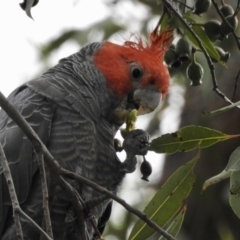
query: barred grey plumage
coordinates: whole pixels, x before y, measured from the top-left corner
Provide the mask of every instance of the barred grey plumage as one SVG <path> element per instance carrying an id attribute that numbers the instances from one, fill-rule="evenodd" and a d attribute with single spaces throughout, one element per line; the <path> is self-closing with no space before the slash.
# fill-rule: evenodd
<path id="1" fill-rule="evenodd" d="M 137 146 L 142 139 L 149 137 L 145 133 L 140 131 L 130 136 L 137 142 L 128 141 L 136 151 L 130 149 L 128 156 L 130 166 L 122 164 L 115 153 L 113 142 L 114 136 L 121 125 L 113 119 L 113 112 L 118 106 L 126 104 L 126 99 L 120 99 L 108 89 L 105 77 L 95 66 L 92 55 L 101 47 L 103 43 L 93 43 L 83 48 L 77 53 L 60 61 L 59 64 L 49 70 L 40 77 L 24 84 L 15 90 L 7 99 L 11 102 L 34 129 L 54 157 L 65 168 L 89 179 L 115 193 L 126 172 L 134 171 L 136 162 L 135 155 L 138 150 Z M 30 142 L 14 122 L 1 109 L 0 114 L 0 140 L 9 163 L 19 201 L 23 210 L 39 224 L 42 224 L 42 200 L 41 185 L 36 156 Z M 61 240 L 79 239 L 78 230 L 72 222 L 69 227 L 68 220 L 74 214 L 74 210 L 68 197 L 62 188 L 57 186 L 54 195 L 51 211 L 51 217 L 54 235 L 54 239 Z M 17 239 L 12 214 L 11 203 L 5 179 L 4 179 L 2 166 L 0 164 L 0 240 Z M 91 211 L 98 225 L 99 229 L 103 231 L 105 223 L 109 218 L 111 210 L 111 200 L 106 200 Z M 74 181 L 69 181 L 85 201 L 102 195 L 89 187 Z M 27 222 L 23 220 L 22 225 L 25 239 L 39 239 L 39 233 Z M 94 231 L 89 223 L 87 232 L 90 240 L 94 238 Z"/>

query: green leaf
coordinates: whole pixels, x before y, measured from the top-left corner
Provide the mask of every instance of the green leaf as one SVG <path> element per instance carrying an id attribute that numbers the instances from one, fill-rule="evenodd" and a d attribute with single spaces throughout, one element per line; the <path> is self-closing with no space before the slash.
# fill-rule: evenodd
<path id="1" fill-rule="evenodd" d="M 158 153 L 173 153 L 179 151 L 183 152 L 185 151 L 189 151 L 196 148 L 205 148 L 217 143 L 217 142 L 226 140 L 234 137 L 238 137 L 240 135 L 227 135 L 218 131 L 204 127 L 198 126 L 187 126 L 174 133 L 169 134 L 165 134 L 155 139 L 150 143 L 149 150 Z"/>
<path id="2" fill-rule="evenodd" d="M 240 193 L 240 171 L 235 171 L 237 172 L 232 172 L 230 179 L 230 193 L 233 195 L 239 195 Z"/>
<path id="3" fill-rule="evenodd" d="M 231 155 L 228 163 L 225 169 L 227 171 L 239 171 L 240 169 L 240 147 L 239 147 L 235 149 Z"/>
<path id="4" fill-rule="evenodd" d="M 240 218 L 240 171 L 236 171 L 238 172 L 232 172 L 232 174 L 230 180 L 230 193 L 231 193 L 229 197 L 229 201 L 230 205 L 232 208 L 235 214 Z"/>
<path id="5" fill-rule="evenodd" d="M 87 35 L 83 32 L 76 30 L 71 30 L 64 32 L 61 36 L 51 41 L 47 44 L 44 46 L 43 46 L 41 54 L 43 58 L 47 58 L 53 51 L 57 49 L 63 44 L 70 39 L 74 39 L 79 33 L 83 35 L 84 36 L 86 36 Z"/>
<path id="6" fill-rule="evenodd" d="M 141 1 L 141 3 L 146 5 L 147 6 L 151 9 L 153 15 L 157 15 L 159 16 L 161 14 L 163 5 L 162 2 L 163 1 L 155 1 L 143 0 L 139 0 L 140 3 Z"/>
<path id="7" fill-rule="evenodd" d="M 162 32 L 168 28 L 169 26 L 169 15 L 165 13 L 164 14 L 164 15 L 162 19 L 160 32 Z"/>
<path id="8" fill-rule="evenodd" d="M 213 58 L 219 62 L 223 64 L 220 60 L 220 56 L 213 44 L 210 40 L 201 26 L 197 25 L 192 25 L 192 29 L 195 33 L 198 36 L 207 52 L 208 52 L 209 56 Z M 197 42 L 191 33 L 187 30 L 183 24 L 180 26 L 186 30 L 186 35 L 188 39 L 196 48 L 200 49 L 200 48 Z M 188 22 L 196 24 L 197 22 L 188 15 L 183 15 L 183 16 Z"/>
<path id="9" fill-rule="evenodd" d="M 176 237 L 180 230 L 183 222 L 186 210 L 187 209 L 185 205 L 182 210 L 179 213 L 174 219 L 166 230 L 166 231 L 174 237 Z M 168 240 L 164 237 L 162 236 L 158 239 L 161 240 Z"/>
<path id="10" fill-rule="evenodd" d="M 204 182 L 202 189 L 202 191 L 205 191 L 207 187 L 208 187 L 221 181 L 225 179 L 230 177 L 231 176 L 231 172 L 229 172 L 225 170 L 222 171 L 222 172 L 212 177 Z"/>
<path id="11" fill-rule="evenodd" d="M 224 170 L 220 173 L 218 175 L 214 176 L 204 182 L 202 189 L 204 191 L 208 187 L 211 185 L 215 184 L 227 178 L 231 177 L 232 180 L 232 172 L 239 172 L 240 168 L 240 147 L 239 147 L 235 149 L 231 155 L 228 163 Z M 235 194 L 238 193 L 240 193 L 240 181 L 238 185 L 237 181 L 234 185 L 234 183 L 232 183 L 231 192 Z"/>
<path id="12" fill-rule="evenodd" d="M 76 42 L 81 45 L 85 44 L 89 41 L 89 37 L 90 33 L 94 30 L 98 30 L 98 31 L 102 30 L 104 34 L 103 39 L 107 39 L 114 33 L 124 29 L 125 28 L 121 26 L 114 23 L 108 18 L 84 30 L 72 29 L 65 32 L 58 37 L 49 42 L 47 45 L 43 46 L 42 50 L 41 57 L 46 59 L 52 52 L 60 47 L 66 42 L 70 40 L 72 40 Z"/>
<path id="13" fill-rule="evenodd" d="M 162 227 L 172 218 L 181 207 L 183 202 L 189 194 L 192 188 L 195 179 L 192 171 L 195 164 L 200 155 L 197 155 L 196 157 L 175 171 L 151 200 L 143 212 L 153 221 L 157 224 Z M 133 240 L 145 240 L 153 234 L 154 234 L 154 230 L 147 225 L 142 220 L 138 220 L 133 228 L 131 233 L 128 239 Z"/>

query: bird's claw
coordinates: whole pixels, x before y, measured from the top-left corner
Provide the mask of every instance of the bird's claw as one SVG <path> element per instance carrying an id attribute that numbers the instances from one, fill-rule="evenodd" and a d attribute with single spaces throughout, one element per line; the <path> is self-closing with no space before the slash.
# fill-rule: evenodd
<path id="1" fill-rule="evenodd" d="M 128 155 L 146 155 L 147 151 L 146 148 L 149 144 L 149 134 L 143 130 L 137 129 L 128 133 L 123 143 L 123 147 L 127 154 Z"/>
<path id="2" fill-rule="evenodd" d="M 137 160 L 135 155 L 146 155 L 147 151 L 146 148 L 149 144 L 149 134 L 142 130 L 138 129 L 134 130 L 127 134 L 124 140 L 123 145 L 123 149 L 126 151 L 127 157 L 126 159 L 121 165 L 120 171 L 126 173 L 131 173 L 135 171 L 136 167 Z"/>

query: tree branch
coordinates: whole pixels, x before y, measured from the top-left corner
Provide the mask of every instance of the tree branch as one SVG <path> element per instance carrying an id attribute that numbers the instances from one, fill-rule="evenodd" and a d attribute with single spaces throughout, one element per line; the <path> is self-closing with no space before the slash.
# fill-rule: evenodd
<path id="1" fill-rule="evenodd" d="M 44 160 L 42 151 L 38 151 L 37 154 L 38 163 L 40 172 L 41 180 L 42 191 L 43 197 L 42 195 L 43 200 L 44 218 L 46 230 L 47 234 L 53 239 L 53 235 L 51 222 L 50 215 L 48 197 L 48 191 L 46 174 Z"/>
<path id="2" fill-rule="evenodd" d="M 79 238 L 83 240 L 87 240 L 86 231 L 86 227 L 84 215 L 84 207 L 81 202 L 80 197 L 76 190 L 59 174 L 59 183 L 62 188 L 69 194 L 70 198 L 76 212 L 78 229 L 80 236 Z"/>
<path id="3" fill-rule="evenodd" d="M 22 210 L 20 207 L 19 213 L 21 216 L 27 220 L 28 220 L 28 222 L 34 226 L 47 240 L 53 240 L 38 224 L 23 211 Z"/>
<path id="4" fill-rule="evenodd" d="M 15 223 L 16 227 L 16 231 L 17 237 L 19 240 L 23 240 L 23 234 L 20 219 L 19 212 L 20 214 L 20 206 L 18 201 L 17 196 L 14 185 L 10 169 L 5 155 L 1 143 L 0 144 L 0 160 L 3 168 L 3 172 L 7 183 L 11 200 L 12 204 L 13 212 L 13 216 Z"/>

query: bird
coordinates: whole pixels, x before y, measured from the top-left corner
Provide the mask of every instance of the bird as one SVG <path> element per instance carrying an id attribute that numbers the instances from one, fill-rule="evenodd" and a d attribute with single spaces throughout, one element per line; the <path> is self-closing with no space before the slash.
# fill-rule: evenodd
<path id="1" fill-rule="evenodd" d="M 155 110 L 168 92 L 170 84 L 170 77 L 168 69 L 164 63 L 163 57 L 171 43 L 173 36 L 172 31 L 168 29 L 160 32 L 158 25 L 149 35 L 148 42 L 139 37 L 134 41 L 126 41 L 120 45 L 109 41 L 91 43 L 81 48 L 78 52 L 60 60 L 57 65 L 48 70 L 40 76 L 23 84 L 17 88 L 9 95 L 8 100 L 26 120 L 34 130 L 61 167 L 80 175 L 116 194 L 126 174 L 131 173 L 136 169 L 136 155 L 142 155 L 147 153 L 142 151 L 149 139 L 149 134 L 140 129 L 134 130 L 127 135 L 123 143 L 123 147 L 126 152 L 126 157 L 125 161 L 120 161 L 114 148 L 114 138 L 117 132 L 124 122 L 129 111 L 136 108 L 139 115 L 147 114 Z M 18 126 L 4 111 L 0 109 L 0 142 L 3 147 L 11 172 L 18 200 L 22 210 L 41 226 L 43 213 L 41 183 L 39 169 L 36 154 L 30 141 Z M 59 186 L 55 186 L 50 212 L 54 239 L 63 240 L 81 239 L 81 234 L 76 224 L 76 217 L 74 207 L 64 189 Z M 1 164 L 0 165 L 0 240 L 13 240 L 17 239 L 11 200 Z M 102 233 L 111 214 L 112 204 L 112 199 L 105 199 L 90 210 L 91 216 L 94 220 L 100 233 Z M 84 202 L 101 197 L 100 193 L 86 185 L 73 180 L 68 183 L 75 189 Z M 21 223 L 25 239 L 40 239 L 40 233 L 28 222 L 23 220 Z M 86 218 L 86 236 L 88 240 L 93 240 L 99 237 L 94 228 Z"/>

